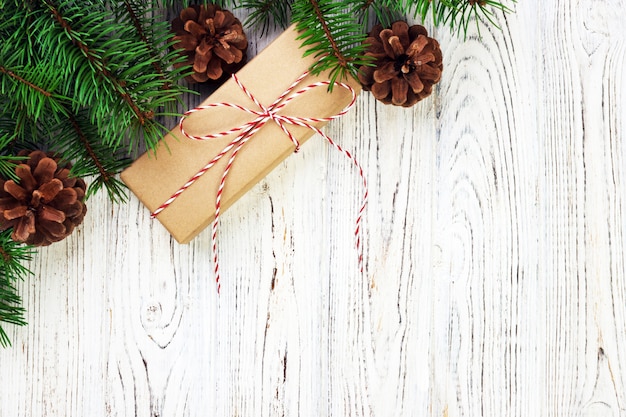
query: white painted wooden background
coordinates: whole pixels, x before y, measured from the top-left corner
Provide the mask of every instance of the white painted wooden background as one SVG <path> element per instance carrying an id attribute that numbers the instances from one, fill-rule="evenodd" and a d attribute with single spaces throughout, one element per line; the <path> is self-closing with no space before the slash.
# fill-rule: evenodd
<path id="1" fill-rule="evenodd" d="M 474 26 L 465 42 L 444 28 L 434 31 L 444 50 L 444 76 L 434 96 L 410 110 L 384 106 L 365 93 L 348 116 L 329 125 L 327 132 L 356 155 L 364 166 L 371 190 L 365 225 L 365 274 L 359 274 L 353 247 L 352 229 L 361 191 L 358 177 L 347 160 L 317 137 L 288 159 L 223 216 L 219 238 L 223 277 L 221 296 L 217 297 L 211 271 L 209 231 L 205 231 L 189 245 L 177 245 L 133 196 L 126 205 L 111 205 L 103 193 L 92 198 L 84 225 L 69 239 L 38 252 L 30 265 L 36 274 L 21 285 L 29 326 L 8 328 L 14 347 L 0 350 L 0 417 L 355 416 L 626 417 L 626 101 L 626 3 L 620 0 L 527 1 L 517 3 L 514 14 L 497 17 L 502 30 L 483 24 L 480 39 Z M 254 55 L 278 32 L 252 43 Z"/>

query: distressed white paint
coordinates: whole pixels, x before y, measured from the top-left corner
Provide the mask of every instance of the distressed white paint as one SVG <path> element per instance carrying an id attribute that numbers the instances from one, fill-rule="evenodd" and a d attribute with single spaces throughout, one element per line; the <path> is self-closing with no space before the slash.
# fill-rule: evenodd
<path id="1" fill-rule="evenodd" d="M 40 251 L 30 265 L 37 275 L 20 285 L 30 326 L 9 329 L 14 346 L 0 351 L 0 417 L 115 416 L 488 416 L 605 417 L 626 415 L 626 144 L 625 4 L 618 0 L 550 2 L 520 1 L 514 13 L 498 20 L 502 31 L 483 25 L 480 40 L 472 27 L 465 42 L 442 29 L 435 32 L 444 49 L 445 73 L 434 97 L 410 110 L 385 107 L 364 93 L 352 113 L 328 126 L 328 133 L 354 152 L 365 168 L 371 191 L 365 224 L 365 274 L 358 272 L 351 233 L 361 191 L 358 178 L 347 161 L 318 137 L 286 161 L 223 216 L 219 239 L 224 281 L 218 298 L 211 274 L 209 231 L 186 246 L 177 245 L 134 197 L 125 205 L 111 205 L 103 194 L 91 198 L 86 223 L 68 240 Z M 251 48 L 258 50 L 270 40 L 265 38 Z"/>

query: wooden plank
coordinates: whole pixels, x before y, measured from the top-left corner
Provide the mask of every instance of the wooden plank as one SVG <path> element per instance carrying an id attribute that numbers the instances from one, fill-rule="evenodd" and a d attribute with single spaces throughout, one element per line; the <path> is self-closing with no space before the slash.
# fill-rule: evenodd
<path id="1" fill-rule="evenodd" d="M 465 41 L 442 29 L 434 32 L 444 51 L 444 76 L 434 96 L 412 109 L 402 110 L 378 104 L 368 93 L 361 96 L 352 112 L 327 127 L 327 133 L 355 154 L 365 169 L 371 193 L 365 221 L 365 273 L 359 274 L 352 231 L 362 189 L 350 161 L 315 137 L 298 154 L 290 157 L 223 216 L 219 236 L 223 291 L 218 297 L 213 280 L 209 230 L 188 245 L 178 245 L 133 197 L 125 205 L 111 205 L 103 194 L 92 197 L 84 225 L 66 241 L 41 250 L 30 264 L 36 275 L 19 286 L 28 310 L 29 327 L 9 328 L 14 347 L 0 351 L 0 416 L 316 416 L 577 416 L 626 416 L 626 145 L 625 141 L 626 97 L 624 5 L 619 1 L 603 0 L 592 2 L 519 2 L 514 14 L 496 19 L 502 30 L 482 25 L 480 39 L 472 26 Z M 250 45 L 254 54 L 270 41 L 266 37 Z M 191 107 L 203 98 L 189 97 Z M 252 29 L 250 39 L 260 39 Z"/>

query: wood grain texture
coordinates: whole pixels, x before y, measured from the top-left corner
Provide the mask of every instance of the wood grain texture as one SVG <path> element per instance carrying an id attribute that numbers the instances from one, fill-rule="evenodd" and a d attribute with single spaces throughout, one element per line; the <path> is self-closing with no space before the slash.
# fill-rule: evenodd
<path id="1" fill-rule="evenodd" d="M 28 327 L 9 328 L 14 347 L 0 351 L 0 417 L 42 416 L 93 417 L 265 416 L 608 417 L 626 416 L 626 137 L 625 5 L 621 0 L 571 1 L 518 2 L 514 14 L 496 17 L 501 30 L 482 24 L 479 37 L 474 26 L 464 41 L 442 29 L 433 31 L 444 49 L 444 77 L 431 98 L 408 111 L 384 106 L 367 94 L 361 95 L 354 110 L 325 129 L 336 141 L 354 152 L 366 171 L 371 194 L 365 220 L 365 271 L 358 272 L 352 229 L 362 189 L 350 162 L 317 137 L 284 162 L 222 217 L 219 239 L 223 281 L 219 297 L 213 281 L 209 230 L 187 245 L 178 245 L 133 196 L 127 204 L 111 205 L 103 194 L 92 197 L 84 225 L 66 241 L 38 251 L 30 266 L 36 274 L 19 286 L 28 310 Z M 264 38 L 251 44 L 252 55 L 264 47 L 270 39 Z M 188 98 L 192 107 L 203 97 Z M 249 39 L 260 39 L 252 29 Z"/>

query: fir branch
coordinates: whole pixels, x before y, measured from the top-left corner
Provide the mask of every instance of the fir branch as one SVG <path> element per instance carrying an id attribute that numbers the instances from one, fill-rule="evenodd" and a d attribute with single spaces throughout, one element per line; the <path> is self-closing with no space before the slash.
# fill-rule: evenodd
<path id="1" fill-rule="evenodd" d="M 19 178 L 16 173 L 15 170 L 20 160 L 27 159 L 27 157 L 22 157 L 11 155 L 10 152 L 6 152 L 6 154 L 0 155 L 0 177 L 4 179 L 12 179 L 19 182 Z M 8 150 L 15 142 L 16 138 L 8 132 L 2 133 L 4 125 L 3 120 L 0 118 L 0 151 Z"/>
<path id="2" fill-rule="evenodd" d="M 154 58 L 156 54 L 149 41 L 146 35 L 140 19 L 137 13 L 132 4 L 128 0 L 124 0 L 122 3 L 133 26 L 136 30 L 137 35 L 146 46 Z M 164 79 L 164 73 L 161 67 L 157 61 L 153 61 L 152 65 L 158 75 Z M 163 88 L 170 89 L 170 84 L 166 81 Z"/>
<path id="3" fill-rule="evenodd" d="M 30 260 L 33 252 L 33 248 L 14 241 L 11 237 L 11 230 L 6 230 L 0 233 L 0 346 L 6 347 L 10 345 L 10 341 L 6 332 L 2 326 L 3 323 L 18 325 L 26 325 L 24 314 L 25 310 L 21 305 L 21 298 L 18 293 L 15 283 L 19 280 L 23 280 L 28 275 L 33 273 L 25 267 L 24 263 Z"/>
<path id="4" fill-rule="evenodd" d="M 374 11 L 378 19 L 384 25 L 388 27 L 390 23 L 389 18 L 396 19 L 400 16 L 413 16 L 413 18 L 420 18 L 424 23 L 430 15 L 435 26 L 448 25 L 452 31 L 462 32 L 466 36 L 469 23 L 473 16 L 479 29 L 480 15 L 485 16 L 490 23 L 497 26 L 493 19 L 494 11 L 511 12 L 510 8 L 505 4 L 495 0 L 362 0 L 362 5 L 357 12 L 362 19 L 366 17 L 370 9 Z M 517 0 L 510 0 L 513 4 Z"/>
<path id="5" fill-rule="evenodd" d="M 122 23 L 127 23 L 134 28 L 136 38 L 142 42 L 153 69 L 153 73 L 163 84 L 157 87 L 166 95 L 170 94 L 174 99 L 165 101 L 164 105 L 169 112 L 175 112 L 178 104 L 182 104 L 181 97 L 183 93 L 198 94 L 178 82 L 187 75 L 188 68 L 182 65 L 184 58 L 176 49 L 171 47 L 174 43 L 169 21 L 160 21 L 161 14 L 160 9 L 156 9 L 156 0 L 125 0 L 121 2 L 114 2 L 112 9 L 118 17 L 117 22 Z M 180 69 L 168 69 L 172 67 Z"/>
<path id="6" fill-rule="evenodd" d="M 121 3 L 126 11 L 129 18 L 135 28 L 138 35 L 141 40 L 150 48 L 151 48 L 147 37 L 145 33 L 139 17 L 138 13 L 133 6 L 129 0 L 125 0 L 121 2 Z M 160 67 L 156 66 L 155 68 L 157 72 L 162 73 Z"/>
<path id="7" fill-rule="evenodd" d="M 473 16 L 477 27 L 477 31 L 480 35 L 480 16 L 485 17 L 489 23 L 498 28 L 498 26 L 494 19 L 495 17 L 494 11 L 500 11 L 504 13 L 513 12 L 510 8 L 504 4 L 493 0 L 465 0 L 460 3 L 458 7 L 450 10 L 446 18 L 449 22 L 450 29 L 457 27 L 463 31 L 465 37 Z M 510 0 L 514 2 L 517 0 Z"/>
<path id="8" fill-rule="evenodd" d="M 138 149 L 138 140 L 142 140 L 148 149 L 153 149 L 168 129 L 162 123 L 161 118 L 177 115 L 176 106 L 186 89 L 177 82 L 185 76 L 185 68 L 170 70 L 165 74 L 155 72 L 154 65 L 176 65 L 181 58 L 173 51 L 168 51 L 171 35 L 165 22 L 149 25 L 151 34 L 143 31 L 152 48 L 137 36 L 136 29 L 128 20 L 126 12 L 121 16 L 118 9 L 112 10 L 113 6 L 105 7 L 108 1 L 96 2 L 90 11 L 70 0 L 63 0 L 55 3 L 50 0 L 40 0 L 47 10 L 44 14 L 38 13 L 30 26 L 40 37 L 38 59 L 42 59 L 61 79 L 60 87 L 64 95 L 71 98 L 71 108 L 74 113 L 88 107 L 91 122 L 98 126 L 100 137 L 114 148 L 124 145 L 129 149 Z M 136 11 L 148 10 L 149 1 L 141 0 Z M 144 28 L 151 20 L 147 18 L 140 22 Z M 171 88 L 164 88 L 168 84 Z"/>
<path id="9" fill-rule="evenodd" d="M 126 188 L 115 176 L 130 164 L 131 160 L 121 151 L 111 147 L 99 136 L 96 126 L 90 123 L 88 116 L 83 112 L 76 114 L 69 115 L 66 121 L 62 120 L 56 125 L 48 127 L 55 136 L 55 150 L 61 153 L 62 159 L 73 162 L 70 175 L 81 178 L 90 177 L 89 186 L 86 194 L 87 198 L 103 188 L 107 191 L 110 200 L 116 202 L 122 202 L 126 200 Z"/>
<path id="10" fill-rule="evenodd" d="M 329 28 L 325 17 L 317 0 L 310 0 L 309 3 L 310 3 L 317 18 L 321 26 L 328 43 L 332 49 L 332 53 L 336 58 L 339 64 L 344 70 L 348 70 L 348 64 L 349 60 L 344 55 L 340 49 Z"/>
<path id="11" fill-rule="evenodd" d="M 104 61 L 97 52 L 84 42 L 80 35 L 73 30 L 70 24 L 64 17 L 58 8 L 49 0 L 43 0 L 44 4 L 47 5 L 55 19 L 67 34 L 68 36 L 90 62 L 95 70 L 99 73 L 112 85 L 113 89 L 132 110 L 141 125 L 145 125 L 148 119 L 154 118 L 154 112 L 147 110 L 142 110 L 129 93 L 126 88 L 126 82 L 117 78 L 107 66 Z"/>
<path id="12" fill-rule="evenodd" d="M 245 0 L 237 7 L 251 10 L 245 22 L 246 26 L 261 26 L 261 34 L 267 33 L 270 27 L 274 27 L 278 26 L 284 28 L 289 24 L 291 13 L 291 7 L 294 0 Z"/>
<path id="13" fill-rule="evenodd" d="M 336 80 L 349 76 L 356 77 L 359 67 L 368 63 L 369 59 L 364 54 L 363 41 L 366 37 L 351 12 L 345 8 L 345 3 L 326 0 L 295 0 L 292 9 L 293 14 L 292 20 L 296 22 L 296 29 L 302 33 L 297 38 L 303 40 L 302 45 L 307 48 L 304 56 L 312 54 L 320 58 L 311 68 L 312 73 L 317 74 L 326 70 L 330 70 L 330 89 Z"/>
<path id="14" fill-rule="evenodd" d="M 87 138 L 83 132 L 76 119 L 73 115 L 69 115 L 69 121 L 76 134 L 76 138 L 77 137 L 84 148 L 84 150 L 95 166 L 99 174 L 102 178 L 105 183 L 110 182 L 112 176 L 104 167 L 104 165 L 94 150 L 94 149 Z"/>
<path id="15" fill-rule="evenodd" d="M 0 72 L 5 74 L 12 78 L 16 81 L 27 86 L 32 89 L 41 94 L 47 97 L 51 97 L 52 93 L 43 89 L 40 86 L 36 85 L 29 81 L 23 78 L 17 74 L 1 65 L 0 66 Z"/>
<path id="16" fill-rule="evenodd" d="M 2 100 L 1 105 L 3 112 L 11 112 L 14 118 L 24 120 L 31 117 L 35 122 L 43 116 L 61 111 L 70 99 L 56 92 L 60 81 L 53 72 L 48 71 L 48 67 L 39 63 L 33 63 L 30 68 L 25 68 L 21 65 L 15 63 L 9 58 L 11 51 L 0 46 L 0 60 L 3 64 L 0 70 L 0 96 Z M 23 124 L 16 126 L 22 128 L 27 127 Z"/>
<path id="17" fill-rule="evenodd" d="M 158 23 L 149 18 L 147 23 L 145 16 L 149 14 L 150 10 L 146 6 L 146 1 L 133 2 L 130 0 L 124 0 L 118 4 L 126 11 L 125 15 L 135 29 L 135 33 L 144 45 L 152 59 L 151 62 L 155 72 L 164 83 L 161 89 L 168 90 L 173 88 L 178 89 L 182 92 L 187 92 L 182 87 L 176 84 L 175 80 L 171 80 L 166 77 L 166 73 L 163 68 L 163 58 L 155 48 L 155 40 L 150 38 L 144 26 L 148 23 L 153 31 Z M 164 57 L 167 64 L 172 64 L 172 55 L 168 54 Z M 169 30 L 166 30 L 169 37 Z M 123 17 L 119 20 L 123 21 Z"/>
<path id="18" fill-rule="evenodd" d="M 390 27 L 393 22 L 397 20 L 401 20 L 406 18 L 406 14 L 404 14 L 397 8 L 401 5 L 390 5 L 389 2 L 384 2 L 373 0 L 362 0 L 354 6 L 354 14 L 362 26 L 364 32 L 368 32 L 368 27 L 371 19 L 369 15 L 373 12 L 376 21 L 385 27 Z"/>

